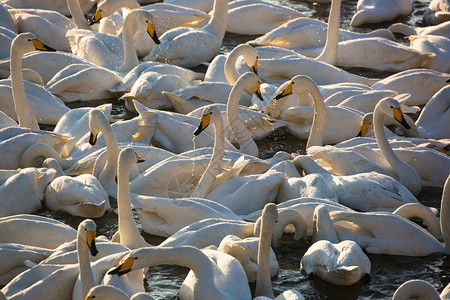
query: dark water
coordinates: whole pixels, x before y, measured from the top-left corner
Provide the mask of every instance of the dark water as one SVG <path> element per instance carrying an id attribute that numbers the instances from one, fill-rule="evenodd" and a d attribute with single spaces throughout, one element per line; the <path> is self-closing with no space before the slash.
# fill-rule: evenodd
<path id="1" fill-rule="evenodd" d="M 275 251 L 279 262 L 280 268 L 278 275 L 272 279 L 275 296 L 288 289 L 296 289 L 301 292 L 306 299 L 390 299 L 399 285 L 410 279 L 422 279 L 428 281 L 440 292 L 450 281 L 450 257 L 439 254 L 419 258 L 383 255 L 368 255 L 372 264 L 372 270 L 369 277 L 354 285 L 343 287 L 332 285 L 318 278 L 309 278 L 299 272 L 300 259 L 310 245 L 309 240 L 294 241 L 292 235 L 286 234 L 280 243 L 280 248 Z M 173 266 L 150 267 L 147 277 L 147 291 L 157 299 L 177 299 L 177 292 L 189 269 Z M 341 15 L 341 27 L 361 32 L 365 32 L 378 28 L 387 28 L 391 23 L 400 22 L 417 26 L 423 26 L 421 18 L 430 1 L 413 1 L 414 12 L 411 16 L 399 18 L 391 22 L 354 28 L 349 28 L 349 22 L 356 9 L 356 1 L 342 2 Z M 263 140 L 257 141 L 261 157 L 265 158 L 280 150 L 305 153 L 305 142 L 294 137 L 279 129 L 267 138 Z M 327 21 L 329 5 L 317 5 L 297 0 L 276 0 L 272 1 L 306 12 L 309 16 Z M 116 211 L 110 211 L 100 218 L 94 219 L 98 225 L 98 233 L 111 237 L 117 228 L 117 218 Z M 442 190 L 438 188 L 424 188 L 418 198 L 423 204 L 434 207 L 439 208 Z M 226 34 L 221 52 L 226 53 L 239 44 L 256 37 L 254 36 L 242 36 L 231 34 Z M 82 219 L 58 212 L 51 212 L 43 209 L 38 214 L 56 218 L 76 228 L 78 224 Z M 125 110 L 123 104 L 113 100 L 113 114 L 116 119 L 125 119 L 134 116 Z M 349 71 L 368 76 L 386 77 L 390 74 L 357 69 Z M 142 234 L 150 244 L 158 245 L 164 238 L 149 235 L 143 232 Z M 88 102 L 88 106 L 95 106 L 105 102 Z M 70 104 L 74 107 L 87 105 L 83 104 Z M 116 202 L 112 202 L 112 207 L 117 208 Z M 135 221 L 139 224 L 137 216 Z"/>

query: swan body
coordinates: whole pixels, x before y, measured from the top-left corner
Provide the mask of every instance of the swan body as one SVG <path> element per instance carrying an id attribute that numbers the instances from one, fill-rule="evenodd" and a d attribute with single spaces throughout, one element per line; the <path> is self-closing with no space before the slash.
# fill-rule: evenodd
<path id="1" fill-rule="evenodd" d="M 411 95 L 405 102 L 406 105 L 425 105 L 431 97 L 443 87 L 447 85 L 446 81 L 448 77 L 446 73 L 441 73 L 433 70 L 421 69 L 413 69 L 396 73 L 381 80 L 373 84 L 370 88 L 377 90 L 390 90 L 395 91 L 399 94 L 403 94 L 407 93 Z"/>
<path id="2" fill-rule="evenodd" d="M 50 1 L 46 0 L 35 1 L 23 0 L 15 1 L 17 0 L 6 0 L 1 2 L 3 3 L 1 4 L 9 6 L 13 8 L 24 8 L 49 10 L 53 10 L 58 12 L 66 16 L 70 16 L 72 14 L 69 10 L 69 4 L 67 0 Z M 92 7 L 93 7 L 95 3 L 89 0 L 80 0 L 76 2 L 78 2 L 81 9 L 84 14 L 87 14 Z"/>
<path id="3" fill-rule="evenodd" d="M 439 300 L 443 300 L 448 299 L 449 296 L 450 286 L 448 285 L 444 288 L 440 294 L 436 291 L 435 287 L 430 284 L 426 281 L 417 279 L 413 279 L 405 282 L 398 287 L 393 296 L 392 300 L 400 300 L 407 299 L 413 297 L 422 298 L 426 298 Z"/>
<path id="4" fill-rule="evenodd" d="M 382 0 L 359 0 L 357 4 L 357 11 L 353 17 L 350 23 L 351 26 L 360 26 L 366 23 L 379 23 L 391 20 L 399 16 L 407 16 L 411 14 L 412 10 L 412 6 L 409 1 L 399 0 L 394 2 Z"/>
<path id="5" fill-rule="evenodd" d="M 432 0 L 429 5 L 427 9 L 423 14 L 423 19 L 427 24 L 434 25 L 450 20 L 450 3 L 446 0 Z"/>
<path id="6" fill-rule="evenodd" d="M 311 245 L 301 259 L 300 270 L 306 272 L 308 275 L 313 274 L 327 281 L 336 285 L 352 285 L 359 281 L 366 274 L 370 274 L 371 266 L 370 260 L 358 244 L 353 241 L 347 240 L 339 242 L 337 238 L 333 224 L 329 216 L 327 207 L 320 205 L 315 208 L 314 215 L 315 230 L 313 238 L 314 244 Z"/>
<path id="7" fill-rule="evenodd" d="M 17 33 L 9 29 L 4 27 L 0 27 L 0 40 L 4 46 L 0 51 L 0 60 L 7 59 L 10 57 L 10 50 L 11 44 L 14 39 L 17 35 Z"/>
<path id="8" fill-rule="evenodd" d="M 120 289 L 116 287 L 108 285 L 98 285 L 91 288 L 86 296 L 86 300 L 91 300 L 95 299 L 102 300 L 112 299 L 117 300 L 129 300 L 127 299 L 134 300 L 153 300 L 155 299 L 148 294 L 143 292 L 134 294 L 131 298 Z"/>
<path id="9" fill-rule="evenodd" d="M 1 4 L 0 7 L 0 17 L 1 15 L 0 27 L 1 27 L 16 34 L 18 33 L 13 19 L 12 18 L 12 17 L 5 5 Z"/>
<path id="10" fill-rule="evenodd" d="M 226 30 L 228 7 L 228 1 L 224 0 L 215 0 L 211 18 L 205 26 L 200 28 L 179 27 L 168 31 L 161 36 L 161 44 L 154 47 L 148 56 L 143 59 L 146 60 L 163 61 L 177 65 L 187 67 L 192 67 L 206 61 L 210 61 L 217 53 L 219 49 Z M 185 53 L 189 53 L 188 57 Z"/>
<path id="11" fill-rule="evenodd" d="M 435 70 L 440 72 L 444 72 L 448 73 L 450 70 L 448 66 L 450 62 L 450 54 L 448 50 L 450 47 L 450 39 L 445 37 L 431 35 L 413 36 L 409 36 L 410 42 L 410 47 L 419 51 L 423 53 L 432 53 L 435 55 L 432 57 L 423 64 L 424 68 Z"/>
<path id="12" fill-rule="evenodd" d="M 448 21 L 440 24 L 431 26 L 423 27 L 414 27 L 401 23 L 395 23 L 387 28 L 394 33 L 400 33 L 406 36 L 413 35 L 436 35 L 445 37 L 450 38 L 450 30 L 449 32 L 450 21 Z"/>
<path id="13" fill-rule="evenodd" d="M 23 214 L 14 215 L 0 218 L 0 226 L 1 230 L 0 241 L 2 243 L 14 243 L 50 249 L 54 249 L 66 242 L 76 239 L 77 231 L 68 225 L 50 218 L 35 215 Z"/>

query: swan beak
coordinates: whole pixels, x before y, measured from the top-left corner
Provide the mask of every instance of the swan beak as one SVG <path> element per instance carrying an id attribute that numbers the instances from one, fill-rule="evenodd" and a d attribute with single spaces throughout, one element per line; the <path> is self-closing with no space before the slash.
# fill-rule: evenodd
<path id="1" fill-rule="evenodd" d="M 258 75 L 257 70 L 258 61 L 258 57 L 257 55 L 256 60 L 254 65 L 250 67 L 251 71 L 255 74 Z"/>
<path id="2" fill-rule="evenodd" d="M 363 137 L 367 134 L 370 124 L 368 123 L 362 123 L 361 128 L 360 126 L 360 130 L 357 136 L 358 137 Z"/>
<path id="3" fill-rule="evenodd" d="M 288 96 L 292 94 L 292 82 L 290 82 L 283 91 L 274 97 L 275 100 L 278 100 L 284 97 Z"/>
<path id="4" fill-rule="evenodd" d="M 100 10 L 96 10 L 96 11 L 93 18 L 89 20 L 89 25 L 91 26 L 96 23 L 100 21 L 102 19 L 102 15 Z"/>
<path id="5" fill-rule="evenodd" d="M 205 115 L 202 115 L 200 123 L 198 127 L 194 133 L 195 136 L 199 135 L 202 131 L 206 129 L 210 122 L 210 117 L 212 113 L 213 112 L 210 112 Z"/>
<path id="6" fill-rule="evenodd" d="M 130 272 L 134 262 L 137 258 L 133 257 L 128 257 L 118 266 L 112 270 L 107 273 L 110 275 L 118 274 L 120 276 Z"/>
<path id="7" fill-rule="evenodd" d="M 91 132 L 90 135 L 89 141 L 90 145 L 94 146 L 96 144 L 97 138 L 97 134 L 95 134 Z"/>
<path id="8" fill-rule="evenodd" d="M 140 157 L 137 153 L 135 153 L 137 161 L 137 163 L 141 163 L 146 161 Z"/>
<path id="9" fill-rule="evenodd" d="M 262 97 L 260 88 L 260 84 L 258 84 L 258 86 L 256 90 L 255 92 L 254 90 L 254 94 L 262 101 L 264 101 L 263 97 Z"/>
<path id="10" fill-rule="evenodd" d="M 402 112 L 400 108 L 395 108 L 394 106 L 393 111 L 395 120 L 397 120 L 401 125 L 407 129 L 410 129 L 410 127 L 408 123 L 406 121 Z"/>
<path id="11" fill-rule="evenodd" d="M 95 241 L 96 233 L 93 231 L 87 230 L 86 235 L 86 239 L 88 247 L 92 256 L 96 256 L 98 253 L 98 251 L 96 247 Z"/>
<path id="12" fill-rule="evenodd" d="M 38 39 L 33 39 L 31 40 L 36 50 L 47 51 L 56 51 L 56 50 L 44 44 Z"/>
<path id="13" fill-rule="evenodd" d="M 156 31 L 155 25 L 153 23 L 149 22 L 148 21 L 147 30 L 148 33 L 155 43 L 156 44 L 160 44 L 160 40 L 158 38 Z"/>

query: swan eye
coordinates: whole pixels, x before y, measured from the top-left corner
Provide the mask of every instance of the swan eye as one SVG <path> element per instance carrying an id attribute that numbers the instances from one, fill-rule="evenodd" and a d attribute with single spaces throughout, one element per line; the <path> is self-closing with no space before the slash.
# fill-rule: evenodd
<path id="1" fill-rule="evenodd" d="M 210 115 L 212 115 L 212 112 L 209 112 Z"/>
<path id="2" fill-rule="evenodd" d="M 148 23 L 148 20 L 146 20 L 146 23 Z"/>
<path id="3" fill-rule="evenodd" d="M 392 109 L 395 107 L 391 106 L 389 107 Z"/>

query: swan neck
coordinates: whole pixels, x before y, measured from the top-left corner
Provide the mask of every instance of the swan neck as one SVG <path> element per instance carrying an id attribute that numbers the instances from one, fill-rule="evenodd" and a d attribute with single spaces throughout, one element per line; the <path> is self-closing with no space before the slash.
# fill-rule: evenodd
<path id="1" fill-rule="evenodd" d="M 391 300 L 406 300 L 412 298 L 424 299 L 435 300 L 441 300 L 440 296 L 433 286 L 427 282 L 420 280 L 412 280 L 402 284 L 395 292 Z"/>
<path id="2" fill-rule="evenodd" d="M 274 224 L 271 222 L 261 217 L 261 224 L 259 244 L 258 251 L 258 263 L 256 285 L 255 292 L 255 296 L 266 296 L 271 298 L 275 298 L 274 297 L 271 281 L 270 272 L 270 256 L 271 242 L 273 234 L 274 228 Z"/>
<path id="3" fill-rule="evenodd" d="M 214 117 L 213 124 L 214 125 L 215 137 L 213 152 L 211 158 L 207 167 L 195 189 L 190 197 L 204 198 L 208 195 L 212 188 L 215 180 L 220 171 L 220 167 L 222 159 L 224 152 L 224 146 L 223 123 L 221 115 Z"/>
<path id="4" fill-rule="evenodd" d="M 95 281 L 90 263 L 89 250 L 85 240 L 81 236 L 82 233 L 79 232 L 77 236 L 77 253 L 79 268 L 80 279 L 82 287 L 82 293 L 83 299 L 85 298 L 91 288 L 95 285 Z"/>
<path id="5" fill-rule="evenodd" d="M 10 68 L 12 95 L 14 100 L 15 110 L 17 116 L 18 122 L 20 127 L 35 129 L 40 129 L 38 124 L 30 108 L 29 103 L 26 96 L 24 84 L 23 80 L 22 67 L 22 57 L 25 52 L 20 49 L 15 40 L 14 39 L 11 45 Z"/>
<path id="6" fill-rule="evenodd" d="M 404 117 L 407 123 L 410 127 L 410 129 L 407 129 L 402 126 L 401 129 L 404 135 L 408 137 L 419 137 L 421 136 L 417 126 L 414 122 L 409 116 L 405 114 Z"/>
<path id="7" fill-rule="evenodd" d="M 127 164 L 120 160 L 117 168 L 118 180 L 118 196 L 117 200 L 118 210 L 118 229 L 120 237 L 120 243 L 125 246 L 131 248 L 139 247 L 141 245 L 134 245 L 133 241 L 139 240 L 140 234 L 137 227 L 133 217 L 131 204 L 130 197 L 130 191 L 129 178 L 131 166 L 130 164 Z"/>
<path id="8" fill-rule="evenodd" d="M 227 25 L 228 9 L 228 0 L 215 0 L 214 3 L 211 18 L 207 25 L 205 25 L 204 29 L 214 33 L 220 37 L 222 38 L 224 37 Z"/>
<path id="9" fill-rule="evenodd" d="M 132 10 L 125 18 L 122 31 L 123 52 L 123 61 L 122 66 L 117 70 L 121 72 L 126 72 L 130 70 L 139 64 L 139 62 L 135 48 L 133 38 L 133 32 L 138 29 L 138 26 L 135 15 Z"/>
<path id="10" fill-rule="evenodd" d="M 341 0 L 332 0 L 329 16 L 325 46 L 320 54 L 316 59 L 323 62 L 333 65 L 335 65 L 337 59 L 338 51 L 339 36 L 340 22 L 340 12 Z"/>
<path id="11" fill-rule="evenodd" d="M 64 159 L 60 157 L 56 150 L 48 144 L 43 143 L 39 143 L 31 146 L 24 151 L 21 156 L 19 166 L 24 167 L 32 165 L 36 158 L 40 157 L 44 160 L 47 158 L 51 158 L 55 159 L 58 163 L 59 168 L 61 168 L 61 165 L 64 164 Z M 62 168 L 61 171 L 62 173 Z"/>
<path id="12" fill-rule="evenodd" d="M 71 15 L 72 15 L 72 19 L 78 29 L 81 29 L 92 30 L 87 21 L 82 10 L 80 5 L 79 0 L 67 0 L 68 7 Z"/>
<path id="13" fill-rule="evenodd" d="M 322 96 L 319 90 L 315 84 L 311 81 L 307 89 L 307 90 L 311 95 L 313 99 L 314 107 L 314 114 L 310 132 L 306 147 L 306 149 L 312 146 L 323 146 L 323 136 L 325 128 L 326 122 L 326 107 Z"/>
<path id="14" fill-rule="evenodd" d="M 238 81 L 233 87 L 230 93 L 227 104 L 227 111 L 226 109 L 227 120 L 231 129 L 239 144 L 240 152 L 257 157 L 258 157 L 258 147 L 242 122 L 239 116 L 239 104 L 240 98 L 244 89 L 242 81 Z"/>
<path id="15" fill-rule="evenodd" d="M 444 240 L 444 245 L 448 252 L 450 252 L 450 175 L 445 182 L 442 196 L 440 212 L 440 222 L 441 230 Z"/>
<path id="16" fill-rule="evenodd" d="M 225 62 L 224 68 L 224 72 L 228 82 L 230 85 L 234 85 L 239 78 L 241 74 L 236 70 L 236 62 L 238 58 L 242 55 L 241 51 L 231 51 L 228 56 Z"/>
<path id="17" fill-rule="evenodd" d="M 107 157 L 107 161 L 104 168 L 101 172 L 99 176 L 100 182 L 113 182 L 117 174 L 117 168 L 119 149 L 116 137 L 114 131 L 109 123 L 106 118 L 102 119 L 99 125 L 99 128 L 103 135 L 105 140 L 106 145 Z"/>

